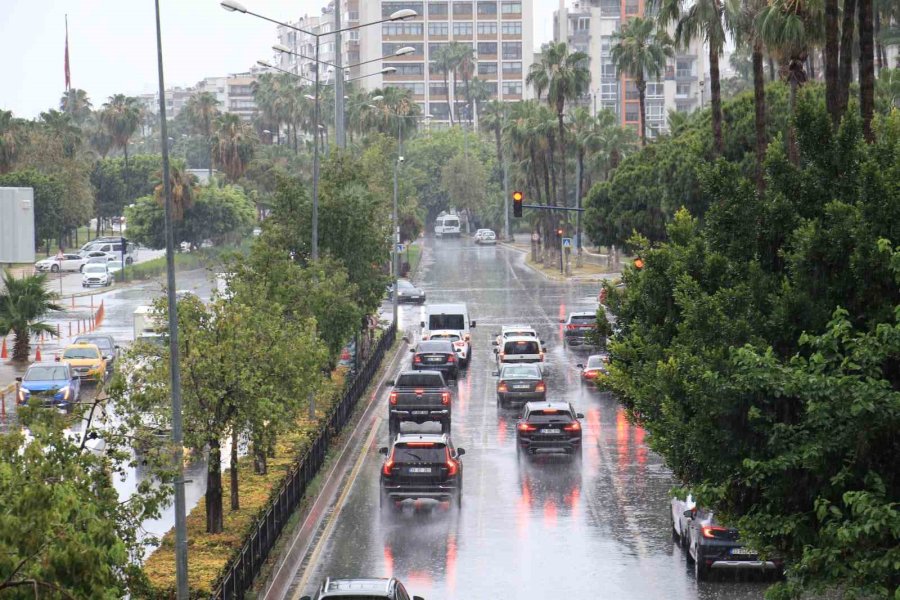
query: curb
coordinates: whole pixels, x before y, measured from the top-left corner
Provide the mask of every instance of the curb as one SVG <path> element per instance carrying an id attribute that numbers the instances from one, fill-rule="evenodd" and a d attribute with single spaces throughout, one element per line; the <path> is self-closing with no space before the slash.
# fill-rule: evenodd
<path id="1" fill-rule="evenodd" d="M 621 278 L 621 273 L 614 272 L 585 275 L 572 275 L 566 276 L 555 273 L 549 273 L 541 268 L 536 266 L 529 260 L 530 250 L 521 248 L 507 242 L 502 241 L 497 243 L 524 255 L 524 265 L 542 276 L 547 280 L 559 282 L 599 282 Z"/>

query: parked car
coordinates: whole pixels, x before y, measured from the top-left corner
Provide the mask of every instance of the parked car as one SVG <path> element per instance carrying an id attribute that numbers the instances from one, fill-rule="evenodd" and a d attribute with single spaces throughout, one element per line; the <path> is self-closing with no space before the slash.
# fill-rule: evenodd
<path id="1" fill-rule="evenodd" d="M 581 369 L 580 380 L 582 384 L 600 387 L 606 384 L 609 373 L 608 367 L 609 361 L 609 354 L 597 354 L 589 356 L 587 362 L 583 364 L 577 364 L 576 366 Z"/>
<path id="2" fill-rule="evenodd" d="M 497 361 L 499 365 L 514 363 L 542 363 L 544 360 L 544 351 L 540 340 L 532 337 L 518 337 L 512 336 L 505 339 L 502 346 L 493 348 L 497 356 Z"/>
<path id="3" fill-rule="evenodd" d="M 74 375 L 81 379 L 94 379 L 99 381 L 105 378 L 107 371 L 106 361 L 98 347 L 94 344 L 83 344 L 73 344 L 66 347 L 60 360 L 64 363 L 68 364 L 73 371 Z"/>
<path id="4" fill-rule="evenodd" d="M 460 457 L 466 453 L 463 448 L 455 448 L 447 434 L 399 434 L 390 447 L 381 447 L 379 452 L 385 456 L 381 471 L 381 504 L 394 503 L 409 499 L 432 499 L 440 501 L 453 501 L 459 508 L 462 502 L 463 482 L 463 465 Z"/>
<path id="5" fill-rule="evenodd" d="M 70 253 L 63 253 L 61 260 L 54 257 L 50 257 L 36 262 L 34 266 L 36 271 L 41 272 L 51 272 L 55 273 L 61 271 L 72 271 L 76 272 L 81 270 L 86 262 L 83 257 L 78 254 Z"/>
<path id="6" fill-rule="evenodd" d="M 393 388 L 389 395 L 389 434 L 391 438 L 400 432 L 402 422 L 426 423 L 435 421 L 440 423 L 442 432 L 450 432 L 452 414 L 451 393 L 440 371 L 404 371 L 399 374 L 396 380 L 389 383 Z"/>
<path id="7" fill-rule="evenodd" d="M 87 334 L 76 337 L 73 344 L 94 344 L 99 348 L 105 359 L 107 364 L 107 373 L 111 373 L 114 369 L 115 363 L 119 355 L 119 347 L 112 335 L 104 334 Z"/>
<path id="8" fill-rule="evenodd" d="M 424 304 L 426 300 L 426 294 L 422 289 L 415 286 L 406 279 L 398 279 L 397 283 L 398 293 L 398 302 L 408 302 Z M 393 300 L 393 285 L 388 287 L 388 298 Z"/>
<path id="9" fill-rule="evenodd" d="M 78 253 L 82 253 L 88 251 L 93 247 L 102 243 L 121 243 L 121 236 L 102 236 L 86 242 L 80 249 Z"/>
<path id="10" fill-rule="evenodd" d="M 697 580 L 705 580 L 713 570 L 760 570 L 780 573 L 783 569 L 783 561 L 779 559 L 761 559 L 755 550 L 744 546 L 737 529 L 721 525 L 716 519 L 713 512 L 694 505 L 681 513 L 685 520 L 679 525 L 681 539 L 688 538 L 681 544 L 687 547 L 689 562 L 693 563 Z M 688 504 L 674 498 L 672 504 L 674 513 L 676 507 L 682 508 Z"/>
<path id="11" fill-rule="evenodd" d="M 338 579 L 326 578 L 314 596 L 301 596 L 299 600 L 320 600 L 331 599 L 354 600 L 409 600 L 410 596 L 401 582 L 394 578 L 370 578 Z M 412 600 L 425 600 L 419 596 L 412 596 Z"/>
<path id="12" fill-rule="evenodd" d="M 432 340 L 420 341 L 415 348 L 409 350 L 413 353 L 412 370 L 438 370 L 445 374 L 447 378 L 454 380 L 458 378 L 459 364 L 455 349 L 450 341 L 443 339 L 438 340 Z"/>
<path id="13" fill-rule="evenodd" d="M 550 402 L 530 402 L 525 405 L 522 415 L 517 423 L 517 445 L 520 453 L 535 454 L 540 452 L 563 453 L 578 457 L 582 454 L 582 428 L 579 420 L 585 416 L 576 412 L 569 402 L 552 401 Z"/>
<path id="14" fill-rule="evenodd" d="M 536 364 L 510 364 L 503 366 L 500 370 L 493 373 L 498 379 L 496 389 L 498 404 L 504 408 L 512 404 L 519 404 L 534 401 L 544 401 L 546 397 L 546 386 L 541 369 Z"/>
<path id="15" fill-rule="evenodd" d="M 82 270 L 82 287 L 86 288 L 93 286 L 110 286 L 113 282 L 113 276 L 106 263 L 87 263 Z"/>
<path id="16" fill-rule="evenodd" d="M 62 409 L 68 412 L 72 412 L 74 405 L 79 402 L 80 394 L 80 382 L 68 364 L 62 364 L 54 362 L 41 362 L 30 365 L 24 376 L 15 378 L 19 385 L 17 402 L 21 405 L 27 404 L 32 397 L 41 397 L 43 406 Z"/>
<path id="17" fill-rule="evenodd" d="M 596 312 L 583 311 L 570 313 L 569 318 L 559 321 L 565 325 L 564 332 L 564 342 L 571 347 L 582 346 L 591 346 L 596 344 L 597 317 Z"/>
<path id="18" fill-rule="evenodd" d="M 82 249 L 82 253 L 95 252 L 103 252 L 113 256 L 116 261 L 122 262 L 122 247 L 121 238 L 115 238 L 115 241 L 107 240 L 96 240 Z M 135 254 L 135 244 L 126 241 L 125 248 L 125 264 L 129 265 L 134 262 Z"/>
<path id="19" fill-rule="evenodd" d="M 444 330 L 429 331 L 428 340 L 446 340 L 451 342 L 459 360 L 459 366 L 463 368 L 467 367 L 470 359 L 470 342 L 464 338 L 462 331 Z"/>
<path id="20" fill-rule="evenodd" d="M 99 251 L 87 251 L 82 254 L 84 264 L 94 264 L 98 263 L 101 264 L 117 262 L 121 259 L 120 258 L 110 253 Z"/>

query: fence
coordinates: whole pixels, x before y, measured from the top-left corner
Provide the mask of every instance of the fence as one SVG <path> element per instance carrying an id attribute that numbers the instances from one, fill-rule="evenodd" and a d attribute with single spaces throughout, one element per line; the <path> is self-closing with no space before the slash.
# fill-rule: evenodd
<path id="1" fill-rule="evenodd" d="M 16 395 L 19 387 L 15 384 L 11 384 L 0 388 L 0 433 L 6 433 L 17 426 L 17 414 L 15 409 L 17 400 Z"/>
<path id="2" fill-rule="evenodd" d="M 288 520 L 302 499 L 308 486 L 323 465 L 331 440 L 339 434 L 348 421 L 358 401 L 374 376 L 387 350 L 392 346 L 396 336 L 396 326 L 392 325 L 380 339 L 372 355 L 345 391 L 340 401 L 332 409 L 327 417 L 327 426 L 322 429 L 310 448 L 290 471 L 273 503 L 257 523 L 240 552 L 228 569 L 221 582 L 212 596 L 212 600 L 229 600 L 242 598 L 256 577 Z"/>

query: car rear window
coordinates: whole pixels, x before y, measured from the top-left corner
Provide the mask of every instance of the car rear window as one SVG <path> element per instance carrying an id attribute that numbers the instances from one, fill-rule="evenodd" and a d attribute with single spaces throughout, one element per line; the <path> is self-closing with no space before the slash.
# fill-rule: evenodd
<path id="1" fill-rule="evenodd" d="M 447 334 L 441 333 L 443 334 L 432 334 L 430 339 L 439 340 L 447 340 L 453 342 L 458 341 L 462 338 L 457 334 Z"/>
<path id="2" fill-rule="evenodd" d="M 537 341 L 521 340 L 519 341 L 507 341 L 504 347 L 504 353 L 508 355 L 526 355 L 539 354 L 540 350 Z"/>
<path id="3" fill-rule="evenodd" d="M 99 353 L 97 348 L 87 347 L 89 348 L 70 348 L 65 350 L 63 357 L 65 359 L 90 359 L 99 358 Z"/>
<path id="4" fill-rule="evenodd" d="M 596 315 L 572 315 L 571 320 L 572 324 L 592 324 L 596 323 Z"/>
<path id="5" fill-rule="evenodd" d="M 517 331 L 509 330 L 504 333 L 504 337 L 508 338 L 511 337 L 535 337 L 535 333 L 530 330 L 521 330 Z"/>
<path id="6" fill-rule="evenodd" d="M 112 350 L 113 346 L 107 338 L 76 338 L 75 343 L 87 343 L 95 345 L 99 347 L 103 351 Z"/>
<path id="7" fill-rule="evenodd" d="M 505 367 L 501 374 L 501 379 L 540 379 L 542 378 L 540 370 L 535 367 L 522 365 L 522 366 Z"/>
<path id="8" fill-rule="evenodd" d="M 423 373 L 415 374 L 404 374 L 398 377 L 395 384 L 396 387 L 413 387 L 432 388 L 444 386 L 444 381 L 441 375 L 436 373 L 429 374 Z"/>
<path id="9" fill-rule="evenodd" d="M 422 342 L 418 345 L 417 352 L 443 352 L 448 353 L 453 351 L 452 347 L 449 341 L 445 340 L 436 340 L 434 341 L 428 341 Z"/>
<path id="10" fill-rule="evenodd" d="M 392 459 L 397 463 L 420 462 L 444 462 L 446 459 L 446 447 L 442 444 L 436 444 L 428 446 L 419 446 L 395 445 Z"/>
<path id="11" fill-rule="evenodd" d="M 432 314 L 429 318 L 429 329 L 434 330 L 439 330 L 443 329 L 452 330 L 462 330 L 466 327 L 464 315 L 460 314 Z"/>
<path id="12" fill-rule="evenodd" d="M 590 357 L 587 363 L 586 368 L 591 369 L 606 367 L 606 362 L 603 356 L 596 355 Z"/>
<path id="13" fill-rule="evenodd" d="M 571 422 L 574 418 L 572 413 L 567 410 L 538 410 L 530 412 L 527 418 L 529 422 L 545 423 L 554 422 Z"/>

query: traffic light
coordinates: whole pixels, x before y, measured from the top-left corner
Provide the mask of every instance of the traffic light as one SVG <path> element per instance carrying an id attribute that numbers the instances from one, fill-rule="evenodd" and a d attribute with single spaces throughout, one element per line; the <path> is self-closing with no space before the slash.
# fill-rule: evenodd
<path id="1" fill-rule="evenodd" d="M 644 265 L 644 261 L 639 257 L 635 258 L 633 264 L 636 269 L 639 270 L 643 269 Z"/>
<path id="2" fill-rule="evenodd" d="M 514 217 L 523 217 L 523 208 L 524 194 L 520 191 L 513 191 L 512 198 L 514 203 L 513 208 L 513 213 Z"/>
<path id="3" fill-rule="evenodd" d="M 560 229 L 557 229 L 557 234 L 559 238 L 562 238 L 564 234 L 564 230 L 562 228 L 558 228 Z"/>

